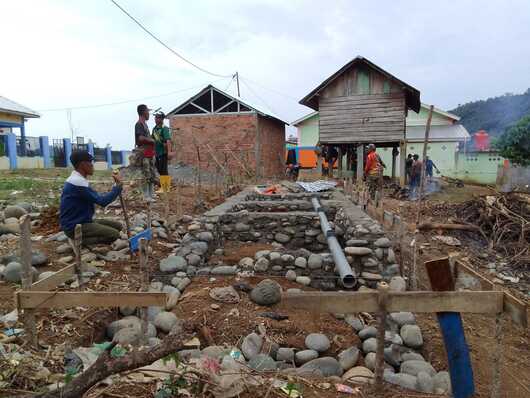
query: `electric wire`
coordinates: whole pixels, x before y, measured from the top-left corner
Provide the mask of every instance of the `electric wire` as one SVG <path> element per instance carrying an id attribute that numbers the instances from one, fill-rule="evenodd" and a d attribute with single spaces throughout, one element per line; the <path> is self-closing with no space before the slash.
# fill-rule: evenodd
<path id="1" fill-rule="evenodd" d="M 247 80 L 249 82 L 261 88 L 269 91 L 278 95 L 297 102 L 299 101 L 299 99 L 284 93 L 276 89 L 275 89 L 268 87 L 245 76 L 242 77 Z M 241 79 L 241 77 L 243 76 L 239 75 Z"/>
<path id="2" fill-rule="evenodd" d="M 255 97 L 262 102 L 262 104 L 266 106 L 268 108 L 269 112 L 272 112 L 273 114 L 277 114 L 271 106 L 260 96 L 254 91 L 246 81 L 246 79 L 244 79 L 240 76 L 239 75 L 240 80 Z"/>
<path id="3" fill-rule="evenodd" d="M 198 88 L 202 88 L 209 83 L 205 83 L 203 84 L 194 86 L 162 94 L 132 99 L 125 100 L 114 102 L 97 104 L 91 105 L 62 107 L 37 110 L 40 112 L 49 112 L 75 110 L 99 108 L 118 105 L 140 101 L 150 99 L 158 98 L 162 97 L 176 94 Z M 227 78 L 223 78 L 215 81 L 212 83 L 216 83 L 224 80 Z"/>
<path id="4" fill-rule="evenodd" d="M 206 74 L 217 77 L 221 77 L 225 78 L 229 77 L 233 77 L 233 74 L 229 75 L 223 75 L 212 72 L 205 69 L 196 64 L 183 56 L 173 49 L 154 34 L 149 30 L 137 19 L 133 16 L 114 0 L 109 0 L 118 8 L 133 21 L 144 31 L 155 40 L 164 47 L 180 59 L 185 62 Z"/>

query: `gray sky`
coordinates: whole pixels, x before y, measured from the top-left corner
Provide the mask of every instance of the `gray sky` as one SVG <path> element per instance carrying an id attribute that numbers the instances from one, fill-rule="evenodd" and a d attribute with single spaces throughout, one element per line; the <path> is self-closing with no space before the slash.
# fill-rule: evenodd
<path id="1" fill-rule="evenodd" d="M 421 100 L 449 110 L 461 103 L 511 92 L 520 93 L 530 87 L 530 4 L 528 0 L 500 1 L 382 1 L 364 2 L 341 0 L 313 1 L 287 0 L 159 0 L 155 1 L 117 0 L 120 4 L 174 49 L 208 70 L 225 75 L 238 71 L 242 75 L 241 94 L 265 111 L 270 110 L 286 121 L 292 121 L 312 110 L 297 104 L 298 100 L 356 55 L 362 55 L 421 91 Z M 73 123 L 79 135 L 91 138 L 101 146 L 109 143 L 116 149 L 129 149 L 133 144 L 133 125 L 136 119 L 135 106 L 140 102 L 169 111 L 210 82 L 234 94 L 235 86 L 228 78 L 220 80 L 196 70 L 181 61 L 143 32 L 108 0 L 72 1 L 0 0 L 2 12 L 2 57 L 0 73 L 0 94 L 36 110 L 94 105 L 136 99 L 132 103 L 72 111 Z M 42 111 L 42 118 L 28 122 L 27 134 L 33 136 L 69 137 L 66 111 Z M 149 99 L 144 98 L 168 93 L 172 94 Z"/>

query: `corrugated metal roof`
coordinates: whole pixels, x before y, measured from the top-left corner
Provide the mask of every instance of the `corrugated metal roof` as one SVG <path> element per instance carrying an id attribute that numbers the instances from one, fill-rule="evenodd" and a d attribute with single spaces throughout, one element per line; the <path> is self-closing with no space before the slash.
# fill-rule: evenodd
<path id="1" fill-rule="evenodd" d="M 452 141 L 463 141 L 471 137 L 465 127 L 459 124 L 449 125 L 431 126 L 429 134 L 429 142 Z M 406 140 L 410 142 L 423 142 L 425 137 L 425 126 L 408 126 L 406 130 Z"/>
<path id="2" fill-rule="evenodd" d="M 292 122 L 291 123 L 292 126 L 296 126 L 306 120 L 314 116 L 319 114 L 318 110 L 314 112 L 312 112 Z"/>
<path id="3" fill-rule="evenodd" d="M 39 118 L 40 114 L 37 112 L 20 104 L 5 97 L 0 96 L 0 111 L 3 112 L 18 115 L 29 118 Z"/>

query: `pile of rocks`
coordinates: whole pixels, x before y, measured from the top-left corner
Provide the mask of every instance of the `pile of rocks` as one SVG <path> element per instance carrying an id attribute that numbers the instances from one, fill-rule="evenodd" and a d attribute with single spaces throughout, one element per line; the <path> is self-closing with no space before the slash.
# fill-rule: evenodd
<path id="1" fill-rule="evenodd" d="M 0 241 L 6 241 L 15 238 L 20 232 L 20 218 L 25 215 L 29 215 L 31 219 L 31 225 L 33 226 L 40 223 L 39 217 L 41 216 L 38 208 L 31 204 L 26 202 L 21 202 L 14 205 L 7 205 L 0 213 Z"/>

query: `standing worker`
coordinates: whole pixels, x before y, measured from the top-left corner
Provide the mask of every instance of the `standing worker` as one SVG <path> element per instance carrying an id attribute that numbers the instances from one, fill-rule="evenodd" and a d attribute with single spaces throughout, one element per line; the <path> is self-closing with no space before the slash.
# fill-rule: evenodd
<path id="1" fill-rule="evenodd" d="M 164 123 L 165 114 L 162 112 L 155 113 L 155 127 L 153 128 L 152 135 L 155 145 L 156 160 L 155 161 L 158 172 L 161 176 L 168 176 L 168 159 L 170 158 L 172 150 L 171 145 L 171 138 L 169 129 Z"/>
<path id="2" fill-rule="evenodd" d="M 367 148 L 368 153 L 364 172 L 368 186 L 370 197 L 374 199 L 379 186 L 380 175 L 382 172 L 382 166 L 374 144 L 369 144 Z"/>
<path id="3" fill-rule="evenodd" d="M 413 159 L 413 155 L 409 153 L 405 162 L 405 170 L 406 180 L 406 184 L 412 185 L 412 173 Z"/>
<path id="4" fill-rule="evenodd" d="M 423 164 L 421 160 L 419 160 L 419 155 L 415 154 L 413 156 L 413 162 L 411 170 L 411 185 L 410 183 L 411 191 L 412 199 L 416 198 L 421 182 L 421 178 L 422 168 Z"/>
<path id="5" fill-rule="evenodd" d="M 138 162 L 141 166 L 142 174 L 142 189 L 145 201 L 154 201 L 153 188 L 157 178 L 154 161 L 155 151 L 154 149 L 155 143 L 151 136 L 146 122 L 149 118 L 150 109 L 146 105 L 142 104 L 137 106 L 137 111 L 139 118 L 135 125 L 135 143 L 137 150 L 137 156 L 139 156 Z"/>
<path id="6" fill-rule="evenodd" d="M 429 156 L 426 156 L 426 162 L 425 166 L 426 170 L 426 176 L 428 177 L 429 181 L 431 181 L 433 176 L 433 168 L 436 169 L 437 174 L 441 174 L 439 170 L 432 160 Z"/>

